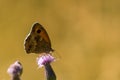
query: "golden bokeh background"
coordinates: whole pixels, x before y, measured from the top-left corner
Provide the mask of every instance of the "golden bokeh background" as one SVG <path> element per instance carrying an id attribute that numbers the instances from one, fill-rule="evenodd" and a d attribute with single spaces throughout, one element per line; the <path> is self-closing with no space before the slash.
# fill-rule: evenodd
<path id="1" fill-rule="evenodd" d="M 57 80 L 120 80 L 120 1 L 118 0 L 0 0 L 0 45 L 1 43 L 0 52 L 0 80 L 10 80 L 10 76 L 7 74 L 7 70 L 8 66 L 17 60 L 19 60 L 22 64 L 24 69 L 23 73 L 21 77 L 22 80 L 45 80 L 44 73 L 44 68 L 40 69 L 39 70 L 36 61 L 36 59 L 38 55 L 32 54 L 29 55 L 25 53 L 23 44 L 26 36 L 30 30 L 32 25 L 34 22 L 38 22 L 42 24 L 45 28 L 49 34 L 50 38 L 51 38 L 52 46 L 55 50 L 54 54 L 57 55 L 57 61 L 51 64 L 57 76 Z"/>

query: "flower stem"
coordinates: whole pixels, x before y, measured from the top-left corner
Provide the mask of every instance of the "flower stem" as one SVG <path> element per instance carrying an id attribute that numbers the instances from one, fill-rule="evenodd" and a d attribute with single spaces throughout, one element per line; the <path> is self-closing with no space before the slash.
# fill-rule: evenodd
<path id="1" fill-rule="evenodd" d="M 56 76 L 50 64 L 48 62 L 45 66 L 46 76 L 47 77 L 46 80 L 56 80 Z"/>
<path id="2" fill-rule="evenodd" d="M 17 76 L 12 76 L 12 79 L 10 80 L 21 80 L 19 76 L 20 75 L 15 75 Z"/>

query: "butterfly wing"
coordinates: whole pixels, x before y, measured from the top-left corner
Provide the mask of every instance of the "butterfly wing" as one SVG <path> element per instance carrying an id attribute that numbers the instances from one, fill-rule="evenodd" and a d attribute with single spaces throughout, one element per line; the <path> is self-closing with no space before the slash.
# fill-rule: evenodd
<path id="1" fill-rule="evenodd" d="M 38 23 L 35 23 L 32 28 L 31 32 L 28 36 L 25 41 L 25 49 L 27 53 L 44 53 L 42 52 L 49 53 L 50 51 L 54 51 L 53 50 L 51 47 L 51 42 L 48 35 L 46 31 L 43 27 L 43 26 Z"/>

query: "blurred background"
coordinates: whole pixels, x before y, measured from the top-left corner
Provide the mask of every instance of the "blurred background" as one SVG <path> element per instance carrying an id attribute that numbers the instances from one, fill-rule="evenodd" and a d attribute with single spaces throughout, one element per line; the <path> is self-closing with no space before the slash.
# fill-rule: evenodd
<path id="1" fill-rule="evenodd" d="M 51 64 L 57 76 L 57 80 L 120 80 L 120 0 L 0 0 L 0 43 L 1 47 L 0 48 L 0 80 L 10 80 L 10 76 L 7 74 L 7 70 L 8 66 L 18 60 L 22 63 L 24 69 L 23 73 L 21 77 L 22 80 L 45 80 L 44 72 L 44 68 L 39 70 L 36 62 L 36 58 L 39 56 L 35 54 L 26 54 L 24 50 L 24 40 L 30 30 L 33 23 L 38 22 L 42 24 L 45 28 L 49 34 L 52 44 L 52 46 L 55 51 L 53 54 L 57 55 L 57 61 Z"/>

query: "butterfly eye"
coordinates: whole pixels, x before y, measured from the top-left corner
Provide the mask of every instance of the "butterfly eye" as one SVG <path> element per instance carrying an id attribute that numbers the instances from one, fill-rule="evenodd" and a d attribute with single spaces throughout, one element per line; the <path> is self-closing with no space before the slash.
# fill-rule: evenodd
<path id="1" fill-rule="evenodd" d="M 38 29 L 37 32 L 38 33 L 40 33 L 42 31 Z"/>

